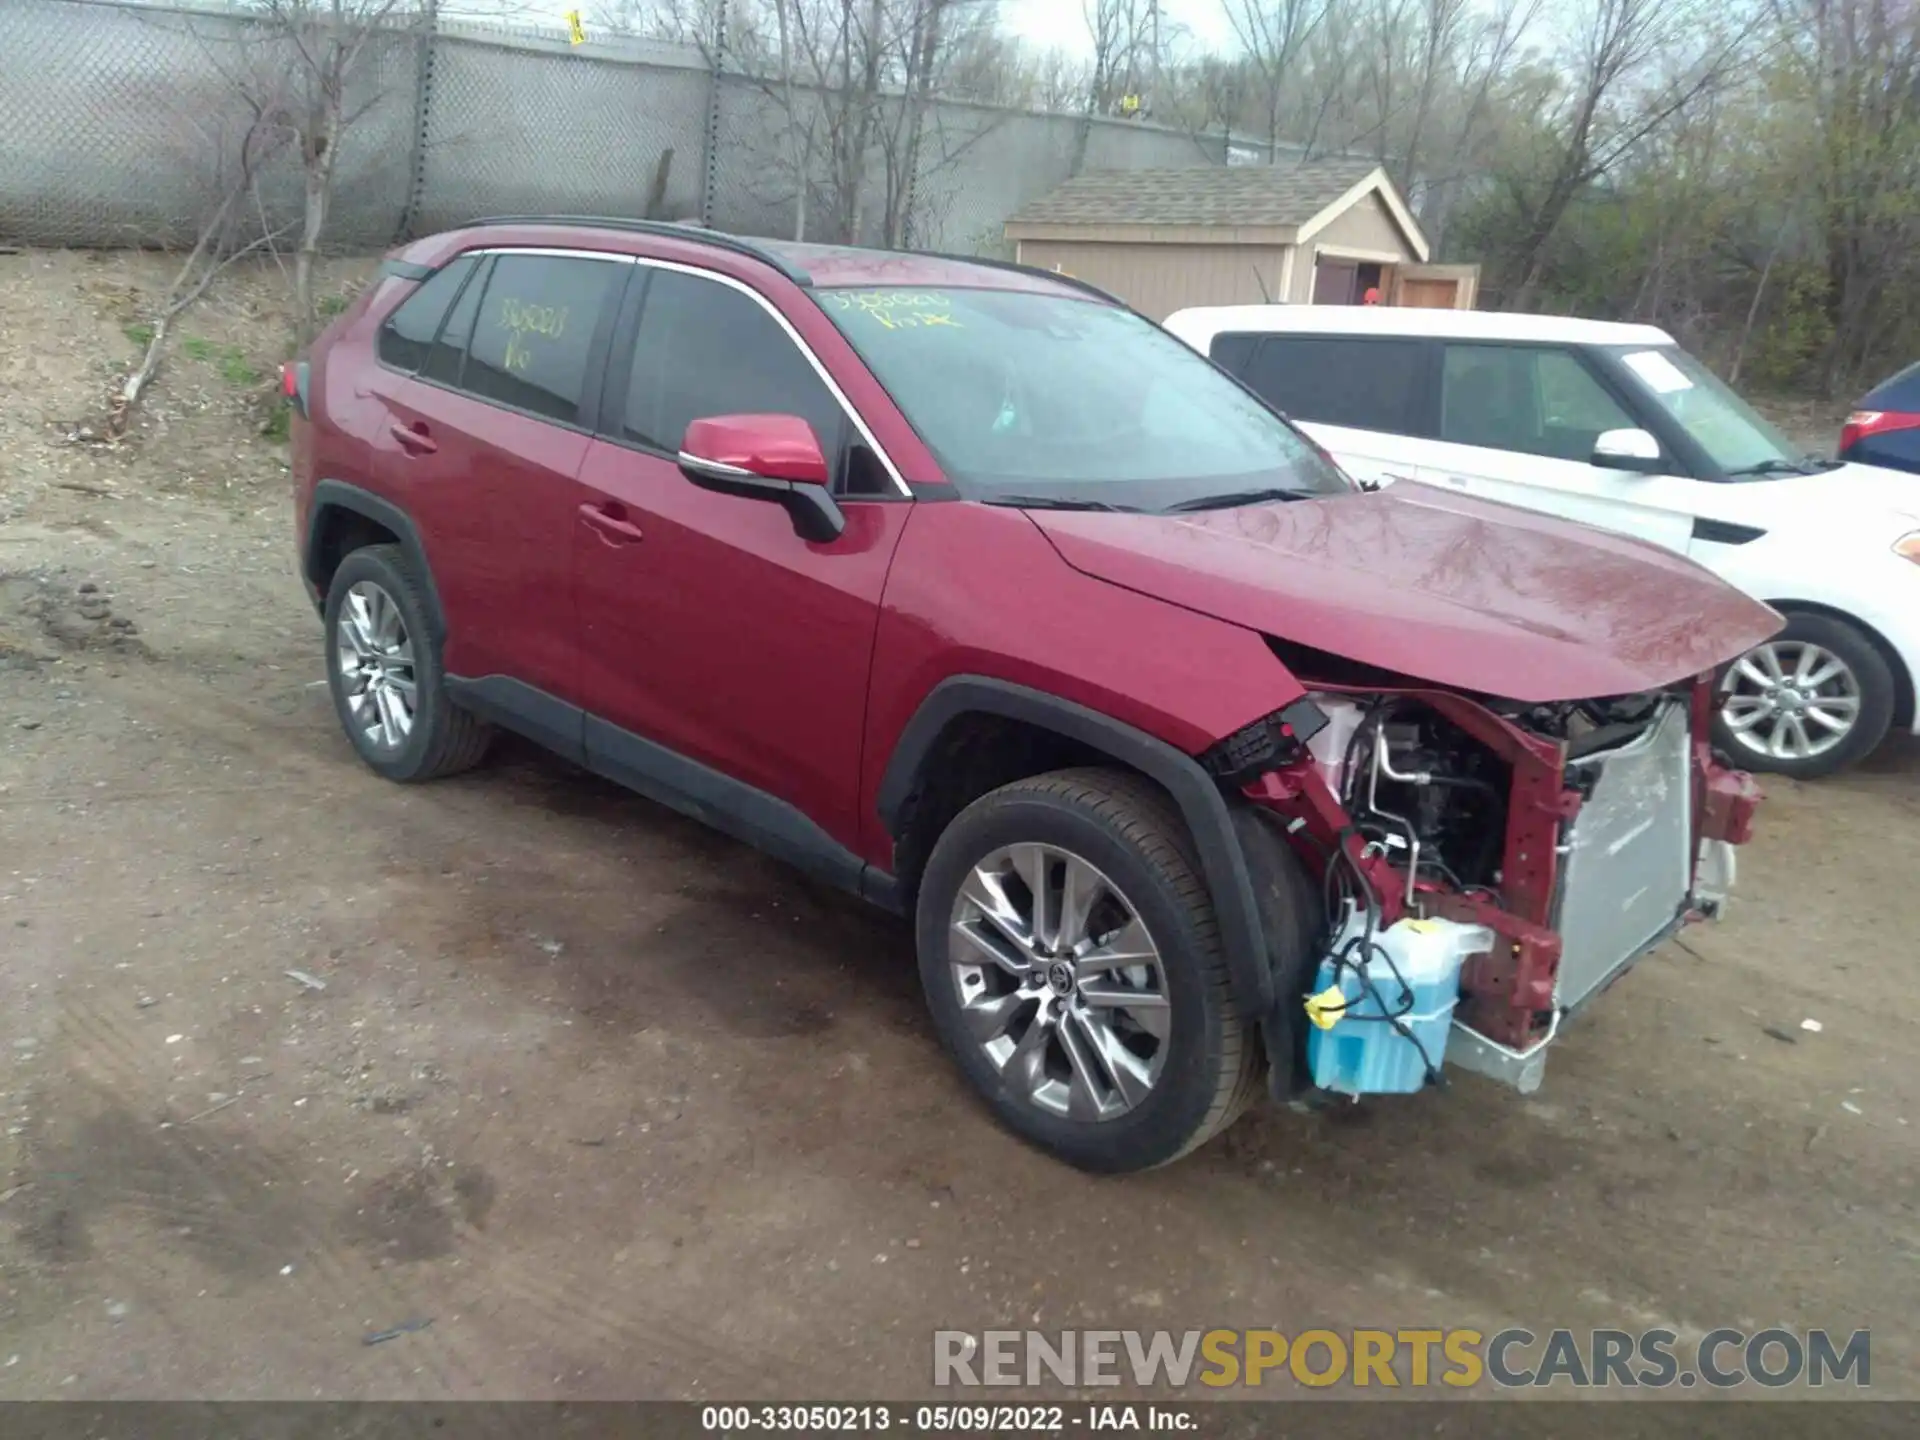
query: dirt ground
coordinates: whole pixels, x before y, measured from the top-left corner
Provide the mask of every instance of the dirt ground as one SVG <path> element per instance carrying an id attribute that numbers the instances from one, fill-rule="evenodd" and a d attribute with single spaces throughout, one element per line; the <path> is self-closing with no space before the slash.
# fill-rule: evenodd
<path id="1" fill-rule="evenodd" d="M 279 326 L 270 273 L 224 284 L 185 325 L 205 358 L 177 357 L 132 441 L 114 449 L 75 439 L 134 350 L 122 331 L 165 268 L 154 257 L 0 256 L 0 1070 L 0 1397 L 909 1397 L 928 1391 L 935 1328 L 1499 1326 L 1872 1327 L 1875 1392 L 1920 1396 L 1920 1081 L 1912 994 L 1920 902 L 1920 748 L 1898 744 L 1852 775 L 1816 786 L 1774 782 L 1730 918 L 1652 956 L 1558 1046 L 1542 1092 L 1528 1099 L 1464 1076 L 1446 1093 L 1310 1114 L 1266 1107 L 1186 1163 L 1140 1178 L 1096 1181 L 1023 1150 L 972 1104 L 923 1021 L 906 931 L 693 824 L 522 748 L 465 778 L 418 789 L 383 784 L 354 760 L 327 705 L 318 624 L 297 585 L 282 449 L 256 433 Z"/>

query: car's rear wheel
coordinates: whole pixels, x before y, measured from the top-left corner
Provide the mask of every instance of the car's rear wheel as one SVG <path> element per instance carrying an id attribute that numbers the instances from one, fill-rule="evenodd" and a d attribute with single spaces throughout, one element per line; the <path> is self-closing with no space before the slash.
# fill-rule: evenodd
<path id="1" fill-rule="evenodd" d="M 491 741 L 491 727 L 455 705 L 448 695 L 421 588 L 399 547 L 383 544 L 354 551 L 343 560 L 331 580 L 325 612 L 329 688 L 343 729 L 364 762 L 384 777 L 401 782 L 435 779 L 478 765 Z"/>
<path id="2" fill-rule="evenodd" d="M 1827 615 L 1791 613 L 1785 630 L 1732 663 L 1721 677 L 1714 736 L 1719 746 L 1745 768 L 1807 779 L 1834 773 L 1860 760 L 1880 743 L 1890 727 L 1896 700 L 1895 680 L 1886 658 L 1868 637 L 1849 623 Z"/>
<path id="3" fill-rule="evenodd" d="M 937 1030 L 963 1072 L 1006 1126 L 1071 1164 L 1094 1171 L 1134 1171 L 1174 1161 L 1232 1122 L 1260 1081 L 1258 1040 L 1236 1012 L 1212 903 L 1197 871 L 1184 825 L 1166 794 L 1140 777 L 1117 771 L 1077 769 L 1015 782 L 980 798 L 952 822 L 935 846 L 920 884 L 916 920 L 921 978 Z"/>

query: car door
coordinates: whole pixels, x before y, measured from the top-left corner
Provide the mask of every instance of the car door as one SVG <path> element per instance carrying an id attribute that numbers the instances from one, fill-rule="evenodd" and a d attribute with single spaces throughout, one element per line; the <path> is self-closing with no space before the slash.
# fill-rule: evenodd
<path id="1" fill-rule="evenodd" d="M 382 349 L 401 361 L 376 380 L 390 417 L 384 465 L 394 496 L 420 531 L 447 626 L 443 660 L 449 674 L 469 679 L 509 681 L 541 696 L 579 703 L 578 635 L 572 601 L 571 548 L 578 504 L 577 475 L 588 451 L 590 418 L 582 409 L 631 266 L 618 258 L 548 252 L 505 253 L 461 257 L 469 270 L 436 329 L 412 324 L 409 352 L 396 343 Z M 444 269 L 398 308 L 393 321 L 405 325 L 412 302 L 427 299 Z M 578 752 L 577 733 L 541 736 L 564 751 Z"/>
<path id="2" fill-rule="evenodd" d="M 1423 442 L 1416 438 L 1429 402 L 1428 345 L 1414 338 L 1327 335 L 1271 334 L 1257 338 L 1237 370 L 1247 385 L 1307 431 L 1354 479 L 1382 485 L 1415 477 Z"/>
<path id="3" fill-rule="evenodd" d="M 1440 356 L 1437 439 L 1424 445 L 1418 476 L 1428 483 L 1633 535 L 1685 554 L 1693 533 L 1692 491 L 1699 482 L 1677 475 L 1644 474 L 1590 464 L 1596 439 L 1606 431 L 1644 428 L 1644 423 L 1574 349 L 1560 346 L 1447 341 Z"/>
<path id="4" fill-rule="evenodd" d="M 588 493 L 573 527 L 574 581 L 582 644 L 589 763 L 710 819 L 806 865 L 806 830 L 817 827 L 849 850 L 856 846 L 860 748 L 873 643 L 887 570 L 913 504 L 857 427 L 836 388 L 770 302 L 731 277 L 642 261 L 621 319 L 601 430 L 580 477 Z M 806 541 L 781 505 L 697 487 L 680 472 L 675 456 L 693 419 L 734 414 L 795 414 L 809 421 L 834 471 L 846 529 L 831 542 Z"/>

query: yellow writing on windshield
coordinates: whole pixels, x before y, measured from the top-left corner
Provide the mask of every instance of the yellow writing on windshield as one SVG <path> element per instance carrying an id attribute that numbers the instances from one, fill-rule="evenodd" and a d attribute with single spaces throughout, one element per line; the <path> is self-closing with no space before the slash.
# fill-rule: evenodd
<path id="1" fill-rule="evenodd" d="M 496 324 L 510 332 L 503 364 L 510 371 L 523 371 L 528 367 L 531 357 L 530 337 L 537 335 L 556 340 L 565 332 L 569 308 L 533 304 L 503 296 Z"/>
<path id="2" fill-rule="evenodd" d="M 889 330 L 943 327 L 953 329 L 965 328 L 952 315 L 950 297 L 933 292 L 891 291 L 840 291 L 827 293 L 822 297 L 825 303 L 840 311 L 864 314 Z"/>

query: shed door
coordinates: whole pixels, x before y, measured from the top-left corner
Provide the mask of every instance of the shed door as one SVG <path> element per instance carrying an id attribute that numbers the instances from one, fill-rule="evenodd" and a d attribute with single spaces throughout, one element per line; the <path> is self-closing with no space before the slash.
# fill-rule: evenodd
<path id="1" fill-rule="evenodd" d="M 1471 309 L 1475 304 L 1479 271 L 1478 265 L 1408 265 L 1400 267 L 1392 304 L 1416 308 Z"/>
<path id="2" fill-rule="evenodd" d="M 1343 305 L 1356 303 L 1358 298 L 1357 285 L 1359 266 L 1355 261 L 1323 257 L 1316 260 L 1312 298 L 1313 303 Z"/>
<path id="3" fill-rule="evenodd" d="M 1448 279 L 1418 279 L 1403 281 L 1398 304 L 1408 307 L 1450 309 L 1457 308 L 1460 281 Z"/>

